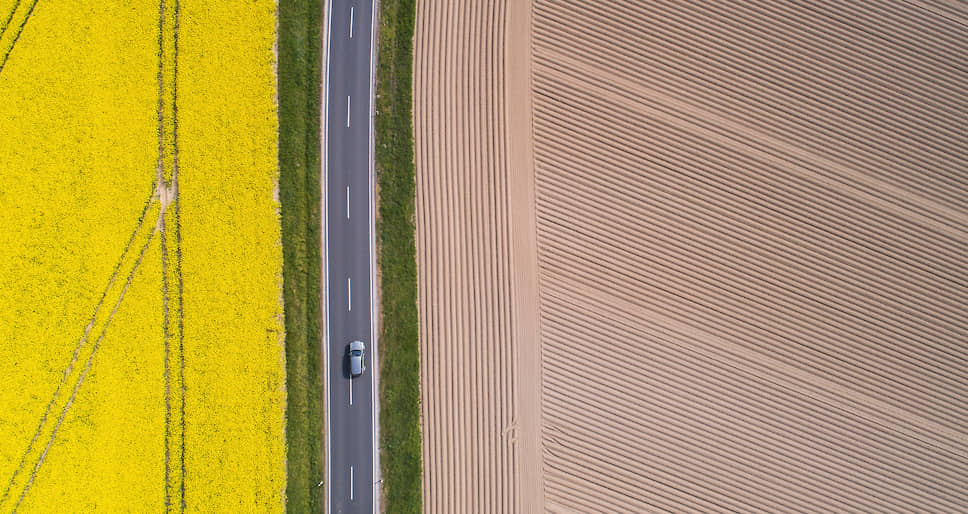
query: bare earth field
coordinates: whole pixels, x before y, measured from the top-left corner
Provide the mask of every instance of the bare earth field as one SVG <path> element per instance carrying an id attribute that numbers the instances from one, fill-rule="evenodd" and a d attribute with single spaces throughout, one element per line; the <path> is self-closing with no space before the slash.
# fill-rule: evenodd
<path id="1" fill-rule="evenodd" d="M 417 171 L 417 253 L 422 369 L 424 506 L 430 512 L 509 512 L 516 509 L 517 484 L 514 415 L 516 386 L 514 372 L 509 249 L 509 218 L 502 59 L 504 48 L 503 25 L 489 22 L 504 19 L 504 2 L 442 2 L 417 3 L 415 87 L 415 156 Z"/>
<path id="2" fill-rule="evenodd" d="M 424 433 L 425 509 L 431 512 L 801 511 L 806 512 L 968 512 L 968 122 L 968 5 L 946 1 L 824 2 L 803 6 L 786 2 L 591 2 L 559 0 L 464 2 L 418 1 L 415 73 L 415 113 Z"/>

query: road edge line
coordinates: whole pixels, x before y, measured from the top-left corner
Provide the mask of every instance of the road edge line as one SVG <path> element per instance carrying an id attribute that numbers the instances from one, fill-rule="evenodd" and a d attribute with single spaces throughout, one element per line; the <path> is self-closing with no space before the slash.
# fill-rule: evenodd
<path id="1" fill-rule="evenodd" d="M 376 235 L 375 219 L 376 213 L 375 172 L 375 69 L 377 62 L 378 41 L 377 37 L 380 15 L 379 0 L 371 0 L 370 70 L 369 75 L 368 168 L 370 215 L 369 220 L 370 240 L 371 330 L 371 354 L 372 368 L 371 375 L 373 383 L 371 390 L 373 454 L 372 459 L 373 468 L 372 473 L 373 479 L 372 490 L 373 514 L 380 513 L 382 481 L 380 458 L 380 402 L 380 371 L 378 358 L 379 314 L 379 305 L 377 284 L 375 239 Z"/>
<path id="2" fill-rule="evenodd" d="M 332 9 L 331 0 L 322 0 L 323 17 L 326 21 L 323 25 L 321 37 L 322 45 L 321 87 L 320 132 L 320 182 L 321 190 L 320 205 L 321 211 L 320 215 L 322 232 L 321 257 L 323 284 L 321 292 L 323 307 L 323 326 L 321 348 L 323 354 L 322 365 L 324 369 L 323 390 L 323 400 L 325 415 L 325 431 L 326 463 L 324 501 L 325 505 L 324 512 L 331 513 L 331 478 L 332 474 L 331 465 L 331 420 L 329 390 L 329 361 L 330 347 L 329 306 L 328 289 L 329 285 L 328 254 L 328 138 L 328 111 L 329 55 Z"/>

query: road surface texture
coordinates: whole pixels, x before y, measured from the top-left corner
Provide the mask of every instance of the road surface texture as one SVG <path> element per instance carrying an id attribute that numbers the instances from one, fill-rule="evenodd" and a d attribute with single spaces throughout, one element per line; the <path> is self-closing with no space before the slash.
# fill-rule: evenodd
<path id="1" fill-rule="evenodd" d="M 760 1 L 713 3 L 557 0 L 460 2 L 429 0 L 418 4 L 414 111 L 417 175 L 417 237 L 423 390 L 424 504 L 427 512 L 707 512 L 967 512 L 968 504 L 968 196 L 968 7 L 951 1 L 821 2 L 807 5 Z"/>
<path id="2" fill-rule="evenodd" d="M 329 3 L 326 21 L 328 25 L 327 70 L 323 88 L 325 111 L 323 122 L 325 238 L 325 334 L 327 358 L 327 467 L 326 492 L 329 513 L 374 513 L 375 472 L 376 388 L 376 345 L 373 324 L 373 223 L 371 151 L 371 64 L 373 5 L 370 1 L 333 0 Z M 365 358 L 367 369 L 362 376 L 351 379 L 348 372 L 347 345 L 356 339 L 366 344 Z"/>

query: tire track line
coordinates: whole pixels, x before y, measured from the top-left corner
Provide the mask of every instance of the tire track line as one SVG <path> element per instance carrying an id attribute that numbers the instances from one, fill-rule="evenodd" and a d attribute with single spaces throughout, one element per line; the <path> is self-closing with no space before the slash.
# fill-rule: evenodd
<path id="1" fill-rule="evenodd" d="M 617 0 L 613 8 L 599 9 L 577 0 L 535 0 L 533 79 L 539 275 L 543 355 L 544 460 L 547 501 L 560 509 L 603 511 L 627 509 L 774 511 L 966 510 L 968 494 L 961 476 L 968 456 L 964 398 L 968 380 L 961 368 L 968 318 L 960 307 L 968 298 L 963 246 L 967 243 L 963 135 L 968 34 L 957 22 L 895 3 L 862 6 L 836 1 L 806 5 L 753 0 L 728 7 Z M 595 340 L 612 341 L 618 364 L 603 375 L 586 367 Z"/>
<path id="2" fill-rule="evenodd" d="M 180 444 L 181 448 L 180 463 L 181 487 L 180 493 L 181 511 L 186 510 L 186 466 L 185 453 L 186 447 L 185 396 L 186 392 L 185 371 L 184 328 L 184 313 L 183 309 L 184 287 L 182 268 L 181 205 L 180 201 L 178 135 L 177 82 L 180 0 L 175 0 L 175 71 L 173 115 L 174 120 L 173 125 L 174 157 L 172 178 L 174 202 L 175 225 L 177 289 L 178 321 L 178 340 L 180 396 L 180 413 L 181 433 Z"/>
<path id="3" fill-rule="evenodd" d="M 20 23 L 15 34 L 10 42 L 3 51 L 4 53 L 2 58 L 0 58 L 0 74 L 2 74 L 4 68 L 25 27 L 29 21 L 39 0 L 33 0 L 24 17 Z M 0 30 L 0 41 L 2 41 L 11 20 L 20 4 L 20 0 L 18 0 L 4 25 L 3 30 Z"/>
<path id="4" fill-rule="evenodd" d="M 752 94 L 753 97 L 765 100 L 768 99 L 778 98 L 786 105 L 790 105 L 790 91 L 785 91 L 782 95 L 778 95 L 774 79 L 759 77 L 760 79 L 756 92 Z M 632 50 L 624 50 L 621 55 L 624 55 L 626 59 L 631 58 L 647 59 L 650 61 L 658 61 L 657 66 L 661 69 L 665 67 L 660 64 L 663 61 L 648 54 L 643 54 L 634 48 L 641 48 L 641 43 L 633 40 L 624 48 L 634 49 Z M 724 82 L 720 83 L 718 88 L 709 91 L 709 95 L 707 96 L 714 98 L 718 96 L 721 97 L 724 91 L 739 91 L 738 89 L 744 85 L 735 80 L 734 80 L 728 83 Z M 682 71 L 695 70 L 696 63 L 702 61 L 695 61 L 692 59 L 685 59 L 686 56 L 682 56 L 679 61 L 678 66 L 682 68 Z M 893 114 L 902 114 L 910 112 L 922 112 L 926 110 L 923 105 L 915 109 L 897 109 L 893 110 Z M 637 77 L 647 82 L 654 82 L 654 78 L 652 75 L 663 77 L 672 75 L 668 73 L 662 73 L 660 74 L 651 74 L 647 76 L 641 76 Z M 825 114 L 821 111 L 812 112 L 810 118 L 800 120 L 808 124 L 814 123 L 813 119 Z M 608 61 L 610 57 L 603 55 L 596 55 L 590 62 L 598 62 L 602 60 Z M 859 88 L 865 87 L 863 82 L 854 81 L 850 85 L 855 91 Z M 709 76 L 709 72 L 706 72 L 707 78 L 711 81 L 722 81 L 722 79 L 717 78 L 716 74 Z M 691 84 L 680 88 L 683 92 L 696 88 L 695 84 Z M 877 93 L 881 96 L 895 94 L 888 90 L 883 89 Z M 758 68 L 756 65 L 751 66 L 747 65 L 744 69 L 748 69 L 751 73 L 755 73 Z M 763 89 L 766 84 L 774 84 L 771 88 L 772 93 L 769 93 Z M 576 52 L 581 53 L 588 54 L 589 50 L 580 47 Z M 746 43 L 746 46 L 756 47 L 760 46 L 756 42 Z M 865 112 L 869 114 L 881 112 L 877 110 L 873 110 L 868 108 Z M 897 103 L 902 105 L 910 100 L 898 99 Z M 709 102 L 700 98 L 694 98 L 691 100 L 702 102 Z M 926 143 L 932 144 L 937 137 L 933 137 Z M 879 140 L 876 138 L 871 138 L 871 143 L 875 143 Z M 839 127 L 827 127 L 826 133 L 832 128 L 835 129 L 839 129 Z M 642 75 L 633 69 L 630 72 L 637 75 Z M 894 151 L 890 148 L 885 148 L 889 153 Z M 724 34 L 723 38 L 732 37 L 728 34 Z M 897 143 L 902 144 L 907 144 L 898 139 Z M 899 71 L 903 71 L 904 67 L 899 66 Z M 703 73 L 699 71 L 699 75 L 696 75 L 697 79 Z M 813 67 L 817 65 L 811 63 L 809 67 Z M 949 90 L 957 86 L 948 86 Z M 647 39 L 655 36 L 646 35 Z M 925 125 L 925 128 L 928 129 L 933 127 Z M 930 72 L 934 75 L 939 75 L 939 73 Z M 948 73 L 952 72 L 949 65 Z M 917 160 L 912 160 L 912 163 L 917 163 Z M 677 67 L 676 72 L 681 73 Z M 620 33 L 617 37 L 623 37 Z M 801 43 L 797 43 L 802 46 L 805 43 Z M 791 31 L 794 32 L 800 29 L 796 29 Z M 798 126 L 793 129 L 799 130 Z M 937 126 L 940 124 L 935 124 L 932 126 Z M 826 46 L 830 47 L 829 42 Z M 900 157 L 905 158 L 902 154 Z M 935 97 L 939 95 L 931 95 Z M 946 115 L 950 118 L 950 114 Z M 952 122 L 947 125 L 952 125 Z M 917 151 L 917 148 L 912 149 Z M 666 30 L 661 28 L 660 28 L 660 30 Z M 661 44 L 657 42 L 656 45 Z M 662 41 L 666 40 L 658 40 Z"/>
<path id="5" fill-rule="evenodd" d="M 748 103 L 750 98 L 756 98 L 760 108 L 772 105 L 783 104 L 785 110 L 804 104 L 800 101 L 790 102 L 794 99 L 807 98 L 802 95 L 791 98 L 792 90 L 782 91 L 783 84 L 778 84 L 775 78 L 768 75 L 760 76 L 753 86 L 745 85 L 742 81 L 734 80 L 727 82 L 719 77 L 729 72 L 730 67 L 722 67 L 712 74 L 696 65 L 705 61 L 685 55 L 679 57 L 676 68 L 669 68 L 662 58 L 655 56 L 656 52 L 643 53 L 641 41 L 632 39 L 625 45 L 620 45 L 621 51 L 616 50 L 615 54 L 592 53 L 588 48 L 595 45 L 575 45 L 574 41 L 565 42 L 574 47 L 573 53 L 589 56 L 586 60 L 590 63 L 608 62 L 618 55 L 623 59 L 621 63 L 616 62 L 615 66 L 621 66 L 636 77 L 636 82 L 645 83 L 656 83 L 656 77 L 671 77 L 687 72 L 691 73 L 694 81 L 687 83 L 675 78 L 680 84 L 668 89 L 677 91 L 681 94 L 697 89 L 697 84 L 708 84 L 713 83 L 718 87 L 710 89 L 699 96 L 691 96 L 690 101 L 703 105 L 709 105 L 709 98 L 722 98 L 725 93 L 735 92 L 734 99 L 742 98 Z M 892 159 L 906 160 L 911 166 L 920 167 L 926 157 L 921 149 L 922 146 L 930 147 L 933 143 L 951 138 L 929 133 L 939 127 L 952 127 L 964 124 L 963 120 L 952 118 L 951 108 L 940 110 L 936 108 L 929 109 L 920 99 L 917 105 L 913 105 L 909 108 L 900 108 L 890 109 L 890 116 L 906 116 L 908 112 L 920 115 L 928 111 L 944 114 L 946 123 L 923 123 L 925 138 L 920 145 L 913 146 L 904 138 L 892 137 L 893 131 L 883 130 L 878 134 L 873 134 L 866 137 L 849 136 L 836 134 L 841 137 L 832 138 L 828 136 L 856 124 L 840 123 L 829 123 L 816 131 L 826 139 L 825 144 L 843 148 L 843 141 L 854 141 L 854 145 L 876 144 L 887 137 L 892 139 L 891 145 L 883 145 L 872 152 L 868 157 L 882 160 L 882 164 L 870 167 L 872 172 L 878 172 L 882 169 L 892 169 L 893 161 L 884 161 L 881 156 L 890 155 Z M 941 90 L 922 99 L 925 100 L 935 98 L 947 98 L 958 89 L 957 83 L 963 83 L 964 79 L 953 78 L 949 81 L 941 81 L 942 72 L 936 72 L 921 67 L 924 63 L 918 63 L 919 68 L 914 68 L 922 74 L 930 73 L 932 77 L 930 84 L 909 89 L 914 94 L 928 87 L 934 87 L 932 84 L 946 84 L 947 96 L 941 97 Z M 797 123 L 786 129 L 787 133 L 801 131 L 802 127 L 817 126 L 816 120 L 831 116 L 830 111 L 825 112 L 812 107 L 809 116 L 798 119 Z M 873 104 L 868 101 L 865 109 L 863 104 L 851 105 L 841 105 L 840 110 L 847 110 L 867 116 L 879 116 L 887 111 L 880 109 L 872 109 Z M 655 73 L 643 74 L 637 71 L 642 66 L 633 66 L 634 59 L 645 60 L 656 67 Z M 895 97 L 897 86 L 889 89 L 882 88 L 866 97 L 871 98 Z M 854 80 L 848 83 L 852 96 L 856 96 L 860 90 L 867 87 L 864 81 Z M 823 77 L 816 76 L 799 88 L 808 87 L 813 89 L 815 83 L 828 81 L 827 76 L 834 77 L 839 74 L 829 74 Z M 742 70 L 755 74 L 762 67 L 753 62 L 747 62 L 742 65 Z M 957 170 L 964 167 L 952 166 L 941 160 L 937 165 L 951 171 L 947 176 L 958 176 Z M 898 97 L 893 101 L 887 103 L 900 106 L 911 103 L 911 94 L 906 97 Z M 763 44 L 753 41 L 735 45 L 732 49 L 747 47 L 757 48 Z M 798 40 L 795 49 L 800 50 L 787 52 L 792 58 L 803 51 L 804 43 Z M 911 73 L 911 66 L 899 63 L 895 64 L 896 71 Z M 942 71 L 955 78 L 953 72 L 957 67 L 948 64 Z M 813 45 L 823 45 L 827 48 L 838 48 L 827 40 Z M 955 95 L 950 101 L 946 100 L 947 108 L 964 95 Z M 654 44 L 669 47 L 674 46 L 661 38 Z M 731 33 L 724 32 L 722 36 L 712 40 L 735 38 Z M 954 142 L 961 140 L 961 144 L 953 143 L 955 148 L 964 145 L 964 136 L 960 135 Z M 886 128 L 896 126 L 899 121 L 886 121 Z M 802 67 L 811 68 L 820 65 L 818 61 Z M 647 40 L 656 37 L 651 34 L 644 34 L 642 39 Z M 690 48 L 686 43 L 680 43 L 681 39 L 673 39 L 677 46 L 685 45 Z M 795 34 L 802 29 L 791 28 L 787 33 Z M 614 37 L 625 37 L 620 29 Z M 912 78 L 924 81 L 924 75 L 919 75 Z M 922 134 L 912 134 L 910 138 L 921 138 Z M 815 150 L 824 150 L 825 146 L 817 146 Z M 867 52 L 876 54 L 879 52 L 875 49 Z M 668 30 L 662 27 L 658 27 L 659 32 Z M 747 33 L 752 31 L 734 31 L 736 33 Z M 725 56 L 720 59 L 729 63 Z M 823 98 L 832 98 L 828 93 Z M 583 36 L 587 32 L 578 32 Z M 740 89 L 753 87 L 756 89 Z M 648 22 L 643 21 L 643 27 Z M 939 189 L 941 195 L 945 192 Z M 677 34 L 674 30 L 671 34 Z"/>
<path id="6" fill-rule="evenodd" d="M 121 304 L 135 274 L 138 269 L 155 233 L 157 232 L 157 227 L 150 232 L 147 240 L 141 249 L 114 305 L 86 361 L 85 366 L 78 380 L 73 387 L 71 395 L 61 412 L 50 436 L 39 458 L 33 467 L 26 485 L 19 497 L 13 510 L 16 511 L 29 491 L 56 437 L 57 433 L 89 371 L 102 341 L 113 318 Z"/>
<path id="7" fill-rule="evenodd" d="M 0 26 L 0 40 L 2 40 L 4 34 L 13 18 L 15 13 L 19 7 L 22 0 L 17 0 L 14 4 L 9 13 Z"/>
<path id="8" fill-rule="evenodd" d="M 91 332 L 98 321 L 98 317 L 105 300 L 112 291 L 116 278 L 126 262 L 129 250 L 144 226 L 144 222 L 150 209 L 154 205 L 157 192 L 156 188 L 145 202 L 137 223 L 132 231 L 105 287 L 84 330 L 75 347 L 70 361 L 64 370 L 62 378 L 55 389 L 29 443 L 23 454 L 0 499 L 0 507 L 4 504 L 13 488 L 17 478 L 24 468 L 37 440 L 40 436 L 51 412 L 63 388 L 71 375 Z"/>
<path id="9" fill-rule="evenodd" d="M 158 137 L 158 159 L 157 180 L 162 186 L 165 213 L 160 222 L 162 234 L 162 283 L 164 318 L 163 324 L 165 353 L 164 373 L 165 377 L 165 512 L 184 512 L 186 507 L 185 496 L 185 413 L 183 291 L 181 268 L 180 208 L 178 190 L 178 126 L 177 105 L 179 0 L 159 0 Z M 172 467 L 177 464 L 177 471 Z"/>
<path id="10" fill-rule="evenodd" d="M 164 403 L 165 407 L 164 430 L 164 504 L 166 513 L 170 510 L 171 496 L 171 479 L 170 466 L 171 452 L 170 445 L 171 433 L 170 364 L 168 270 L 167 254 L 168 254 L 165 216 L 161 215 L 159 221 L 161 252 L 161 284 L 163 319 L 162 323 L 164 354 Z M 158 60 L 157 81 L 158 93 L 157 116 L 157 137 L 158 141 L 156 171 L 156 183 L 162 196 L 162 205 L 167 207 L 168 197 L 167 185 L 165 181 L 165 39 L 164 35 L 165 25 L 165 0 L 160 0 L 158 16 Z"/>
<path id="11" fill-rule="evenodd" d="M 575 190 L 569 190 L 568 195 L 576 195 L 580 196 L 584 195 L 584 192 L 590 189 L 583 187 Z M 591 211 L 605 211 L 604 206 L 593 206 L 588 209 Z M 626 214 L 629 216 L 636 216 L 630 211 Z M 808 266 L 810 265 L 809 261 L 806 261 L 802 264 Z M 919 301 L 914 303 L 915 306 L 923 302 Z M 929 302 L 928 305 L 930 305 L 930 298 L 924 300 Z M 763 238 L 756 238 L 756 240 L 760 240 Z M 573 180 L 579 180 L 577 177 Z M 788 259 L 793 257 L 784 257 Z M 684 209 L 682 210 L 686 211 L 689 209 Z M 836 273 L 836 270 L 831 271 Z M 726 233 L 731 232 L 727 230 Z M 929 329 L 931 327 L 924 327 Z M 793 272 L 796 272 L 795 268 Z M 716 218 L 711 218 L 715 220 Z"/>
<path id="12" fill-rule="evenodd" d="M 579 341 L 598 336 L 602 334 L 607 338 L 615 340 L 627 339 L 638 340 L 644 333 L 637 327 L 637 323 L 624 326 L 620 329 L 611 325 L 617 320 L 614 316 L 610 317 L 606 315 L 598 319 L 609 319 L 609 324 L 601 324 L 595 323 L 594 328 L 590 328 L 572 336 L 565 335 L 563 340 L 561 334 L 566 334 L 570 331 L 561 332 L 557 327 L 578 326 L 573 324 L 574 317 L 569 314 L 571 307 L 567 307 L 562 310 L 558 310 L 556 316 L 557 320 L 550 325 L 557 328 L 551 332 L 554 340 L 567 341 Z M 670 393 L 666 393 L 661 390 L 671 387 L 676 383 L 668 384 L 669 378 L 661 378 L 661 367 L 650 373 L 649 378 L 655 381 L 655 385 L 651 385 L 641 388 L 633 388 L 630 392 L 630 401 L 639 404 L 643 395 L 650 396 L 655 395 L 660 401 L 669 401 L 664 399 L 675 397 Z M 683 406 L 678 406 L 674 403 L 664 406 L 657 407 L 655 413 L 661 413 L 659 417 L 680 416 L 683 410 L 701 412 L 701 405 L 692 400 L 683 399 Z M 674 337 L 667 340 L 672 344 L 679 345 L 679 350 L 674 346 L 665 350 L 657 349 L 657 358 L 668 360 L 672 362 L 680 361 L 686 363 L 705 362 L 707 361 L 680 360 L 677 356 L 684 348 Z M 823 411 L 810 415 L 797 425 L 795 421 L 783 421 L 776 425 L 784 431 L 786 427 L 807 426 L 818 423 L 822 426 L 826 424 L 825 415 Z M 906 469 L 912 464 L 926 463 L 935 466 L 939 465 L 937 456 L 930 458 L 904 456 L 898 457 L 905 463 L 902 467 L 896 464 L 888 466 L 887 471 Z M 664 434 L 669 434 L 673 437 L 683 433 L 681 429 L 650 429 L 636 425 L 628 427 L 624 430 L 635 432 L 641 431 L 648 434 L 655 434 L 660 437 Z M 549 390 L 558 391 L 563 387 L 572 387 L 568 384 L 589 383 L 573 376 L 569 373 L 564 382 L 559 383 L 554 378 L 559 373 L 553 373 L 550 377 Z M 718 388 L 707 388 L 703 384 L 712 382 L 693 377 L 683 383 L 693 388 L 701 394 L 717 394 Z M 583 299 L 581 293 L 576 294 L 577 290 L 568 290 L 560 293 L 556 292 L 554 296 L 564 299 L 570 299 L 569 303 L 573 305 L 580 305 L 584 308 L 588 308 L 589 304 L 585 301 L 575 299 Z M 732 438 L 739 437 L 749 437 L 749 434 L 761 434 L 765 432 L 761 429 L 737 428 L 731 429 L 728 437 Z M 583 349 L 576 345 L 568 345 L 569 350 L 568 354 L 562 357 L 567 361 L 582 360 Z M 734 407 L 746 410 L 745 405 L 756 396 L 748 392 L 741 392 Z M 764 390 L 764 399 L 770 402 L 774 396 L 781 402 L 783 397 L 782 391 L 769 387 Z M 944 474 L 955 481 L 962 466 L 956 464 L 948 467 Z M 852 468 L 844 468 L 847 475 L 858 472 L 862 473 L 867 461 L 865 459 Z M 646 365 L 652 357 L 640 357 L 628 355 L 630 365 L 637 362 L 641 365 Z M 779 448 L 786 452 L 790 444 L 796 445 L 799 439 L 786 436 Z M 587 402 L 578 402 L 592 409 L 604 408 L 609 405 L 600 406 L 601 402 L 591 401 L 594 396 L 588 398 Z M 764 413 L 770 414 L 776 412 L 781 415 L 789 409 L 784 404 L 778 403 L 781 408 L 779 411 L 767 409 L 753 415 L 760 416 Z M 742 445 L 742 447 L 756 447 L 765 449 L 775 443 L 769 442 L 765 445 L 761 442 L 750 442 Z M 682 442 L 693 446 L 697 444 L 705 444 L 705 436 L 696 438 L 691 441 L 687 438 Z M 611 415 L 597 416 L 590 412 L 592 419 L 612 419 L 619 420 L 623 419 L 621 415 Z M 697 469 L 702 469 L 712 463 L 712 459 L 701 459 L 697 465 Z M 718 416 L 725 414 L 726 418 L 719 417 L 717 423 L 721 424 L 728 421 L 729 410 Z M 937 467 L 935 471 L 923 475 L 929 477 L 939 477 Z M 615 311 L 611 308 L 605 311 L 596 308 L 599 314 L 603 314 Z M 559 394 L 564 394 L 563 398 L 571 400 L 573 396 L 561 391 Z M 761 373 L 756 373 L 749 376 L 756 377 L 757 381 L 762 380 Z M 883 436 L 871 437 L 871 440 L 880 442 Z M 621 431 L 614 434 L 616 440 L 621 439 Z M 603 388 L 617 387 L 613 384 L 603 384 Z M 942 461 L 947 460 L 951 462 L 951 456 L 942 456 Z M 741 412 L 738 419 L 747 420 L 743 416 L 749 415 Z M 720 430 L 715 426 L 709 426 L 705 430 Z M 605 440 L 614 439 L 609 435 L 602 435 Z M 578 367 L 576 370 L 580 375 L 584 370 Z M 554 408 L 551 412 L 567 412 Z M 719 448 L 723 445 L 714 444 L 711 448 Z M 729 458 L 729 462 L 736 462 L 736 457 Z M 655 332 L 651 332 L 648 340 L 654 337 Z M 604 305 L 595 301 L 590 305 Z M 562 362 L 558 358 L 554 356 L 552 360 Z M 896 438 L 895 435 L 888 434 L 889 438 Z M 891 451 L 892 447 L 888 445 L 886 450 Z M 606 378 L 606 382 L 611 382 L 612 378 Z M 689 368 L 685 368 L 686 373 L 690 373 Z M 852 449 L 848 452 L 853 453 L 857 449 Z M 812 452 L 809 448 L 816 448 L 812 447 L 803 447 Z M 742 384 L 746 383 L 745 380 L 737 383 Z M 826 469 L 826 462 L 821 468 Z M 556 351 L 551 356 L 558 355 Z M 784 380 L 776 383 L 783 384 Z M 643 319 L 636 315 L 636 319 Z M 631 365 L 628 369 L 635 369 Z M 679 392 L 674 396 L 681 396 Z M 623 312 L 622 317 L 627 316 Z M 644 462 L 653 459 L 645 459 Z M 851 430 L 848 424 L 847 429 Z M 694 368 L 698 370 L 704 368 Z M 747 362 L 743 360 L 738 362 Z M 603 393 L 599 392 L 599 396 Z"/>

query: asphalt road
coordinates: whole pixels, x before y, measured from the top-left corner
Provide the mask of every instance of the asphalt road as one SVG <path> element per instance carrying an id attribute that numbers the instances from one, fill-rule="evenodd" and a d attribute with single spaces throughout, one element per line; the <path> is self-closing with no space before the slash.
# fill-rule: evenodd
<path id="1" fill-rule="evenodd" d="M 375 402 L 375 333 L 373 322 L 373 246 L 371 144 L 371 57 L 373 0 L 331 0 L 326 21 L 328 25 L 328 70 L 323 89 L 326 108 L 323 122 L 325 204 L 324 241 L 326 256 L 325 294 L 326 298 L 326 332 L 324 338 L 329 396 L 327 406 L 327 462 L 326 494 L 329 513 L 375 513 L 375 425 L 377 412 Z M 353 339 L 365 342 L 366 372 L 360 377 L 350 380 L 347 364 L 347 346 Z"/>

